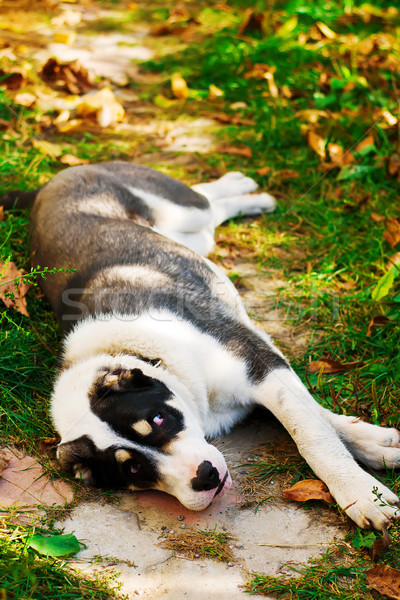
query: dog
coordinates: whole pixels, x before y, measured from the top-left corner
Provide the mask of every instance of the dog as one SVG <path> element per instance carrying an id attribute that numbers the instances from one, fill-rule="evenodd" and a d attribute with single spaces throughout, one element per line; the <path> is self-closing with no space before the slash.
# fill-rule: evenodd
<path id="1" fill-rule="evenodd" d="M 400 434 L 394 429 L 379 427 L 349 416 L 335 414 L 319 406 L 269 337 L 251 322 L 231 281 L 206 256 L 213 250 L 215 226 L 239 215 L 257 215 L 274 210 L 275 199 L 267 193 L 255 193 L 257 183 L 240 173 L 232 172 L 213 182 L 196 185 L 191 188 L 155 170 L 125 162 L 119 161 L 66 168 L 34 194 L 20 194 L 23 202 L 36 195 L 30 217 L 32 265 L 62 270 L 40 283 L 65 330 L 62 357 L 51 400 L 51 415 L 61 438 L 57 453 L 61 467 L 90 485 L 138 490 L 157 489 L 173 495 L 190 510 L 202 510 L 231 486 L 231 478 L 223 455 L 206 440 L 227 432 L 257 404 L 270 410 L 291 434 L 301 454 L 319 478 L 324 481 L 338 504 L 358 526 L 385 529 L 398 515 L 398 497 L 359 466 L 358 461 L 375 469 L 400 467 Z M 10 194 L 2 203 L 11 205 L 16 195 Z"/>

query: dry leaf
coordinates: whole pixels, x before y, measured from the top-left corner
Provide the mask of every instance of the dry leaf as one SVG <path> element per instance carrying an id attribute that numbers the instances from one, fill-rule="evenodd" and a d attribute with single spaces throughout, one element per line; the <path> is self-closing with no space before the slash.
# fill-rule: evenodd
<path id="1" fill-rule="evenodd" d="M 44 454 L 47 453 L 57 447 L 61 440 L 61 438 L 57 438 L 55 437 L 53 438 L 46 438 L 41 441 L 39 448 L 39 452 Z"/>
<path id="2" fill-rule="evenodd" d="M 267 166 L 266 166 L 257 170 L 257 174 L 261 176 L 264 176 L 269 174 L 271 170 L 271 167 Z"/>
<path id="3" fill-rule="evenodd" d="M 76 33 L 72 31 L 70 32 L 55 32 L 53 36 L 53 42 L 55 43 L 59 43 L 67 45 L 72 45 L 74 42 L 76 38 Z"/>
<path id="4" fill-rule="evenodd" d="M 344 152 L 343 148 L 338 144 L 334 143 L 329 143 L 327 147 L 331 161 L 335 164 L 342 164 Z"/>
<path id="5" fill-rule="evenodd" d="M 4 470 L 7 466 L 10 460 L 10 457 L 8 453 L 3 449 L 1 449 L 0 452 L 0 478 L 2 475 Z"/>
<path id="6" fill-rule="evenodd" d="M 368 147 L 374 145 L 374 139 L 372 135 L 367 135 L 362 141 L 358 143 L 354 149 L 354 153 L 358 153 Z"/>
<path id="7" fill-rule="evenodd" d="M 308 143 L 311 148 L 316 152 L 321 159 L 325 160 L 326 156 L 325 145 L 324 139 L 312 131 L 309 131 L 308 136 Z"/>
<path id="8" fill-rule="evenodd" d="M 384 528 L 382 537 L 376 539 L 373 545 L 372 554 L 372 559 L 375 563 L 379 559 L 380 555 L 390 546 L 392 540 L 388 533 Z"/>
<path id="9" fill-rule="evenodd" d="M 400 218 L 393 218 L 391 219 L 386 219 L 385 223 L 386 225 L 386 229 L 383 234 L 384 239 L 389 243 L 392 249 L 400 242 Z"/>
<path id="10" fill-rule="evenodd" d="M 96 87 L 90 80 L 88 72 L 78 61 L 68 62 L 63 63 L 53 58 L 50 58 L 41 70 L 40 75 L 45 82 L 57 88 L 73 94 L 80 94 L 88 91 Z"/>
<path id="11" fill-rule="evenodd" d="M 0 299 L 3 301 L 7 308 L 13 307 L 20 313 L 28 317 L 27 304 L 25 296 L 30 287 L 30 284 L 25 283 L 21 277 L 27 272 L 22 269 L 18 269 L 13 262 L 9 262 L 5 263 L 0 260 Z"/>
<path id="12" fill-rule="evenodd" d="M 5 87 L 11 90 L 16 90 L 20 89 L 25 82 L 25 78 L 23 74 L 19 72 L 7 72 L 0 68 L 0 86 Z"/>
<path id="13" fill-rule="evenodd" d="M 252 156 L 252 152 L 250 147 L 243 147 L 227 146 L 217 147 L 217 151 L 221 153 L 227 154 L 240 155 L 249 158 L 253 157 Z"/>
<path id="14" fill-rule="evenodd" d="M 369 337 L 372 335 L 372 328 L 382 326 L 389 322 L 390 320 L 389 318 L 383 315 L 376 315 L 372 317 L 368 326 L 366 336 Z"/>
<path id="15" fill-rule="evenodd" d="M 299 173 L 297 171 L 293 170 L 286 169 L 282 169 L 274 173 L 275 177 L 279 177 L 282 179 L 288 179 L 297 178 L 299 177 Z"/>
<path id="16" fill-rule="evenodd" d="M 307 479 L 298 482 L 289 488 L 282 491 L 285 498 L 299 502 L 303 502 L 309 500 L 323 500 L 329 503 L 333 502 L 333 498 L 329 492 L 327 486 L 322 481 Z"/>
<path id="17" fill-rule="evenodd" d="M 389 174 L 393 176 L 398 175 L 400 171 L 400 156 L 397 154 L 393 154 L 389 159 L 388 168 Z"/>
<path id="18" fill-rule="evenodd" d="M 69 166 L 76 166 L 84 164 L 88 164 L 90 161 L 87 159 L 80 158 L 74 155 L 70 154 L 65 154 L 60 158 L 60 162 Z"/>
<path id="19" fill-rule="evenodd" d="M 399 265 L 400 263 L 400 252 L 396 252 L 396 253 L 389 257 L 389 260 L 386 266 L 388 271 L 394 265 Z M 1 221 L 1 217 L 0 219 Z"/>
<path id="20" fill-rule="evenodd" d="M 209 100 L 214 100 L 224 96 L 224 94 L 223 90 L 222 90 L 213 84 L 210 84 L 209 88 L 209 92 L 208 96 Z"/>
<path id="21" fill-rule="evenodd" d="M 120 121 L 123 119 L 125 112 L 123 107 L 117 100 L 113 92 L 107 88 L 103 88 L 101 91 L 85 94 L 81 99 L 81 100 L 77 106 L 77 111 L 80 116 L 92 116 L 96 118 L 98 124 L 102 127 L 107 127 L 113 123 Z"/>
<path id="22" fill-rule="evenodd" d="M 370 587 L 376 590 L 383 595 L 384 595 L 393 600 L 400 600 L 400 571 L 392 568 L 387 565 L 379 564 L 366 572 L 367 581 Z"/>
<path id="23" fill-rule="evenodd" d="M 267 80 L 270 94 L 272 98 L 277 98 L 279 95 L 278 89 L 275 83 L 273 72 L 269 71 L 264 74 L 264 78 Z"/>
<path id="24" fill-rule="evenodd" d="M 35 103 L 37 99 L 35 95 L 30 93 L 20 93 L 16 95 L 14 99 L 15 103 L 25 107 L 30 107 Z"/>
<path id="25" fill-rule="evenodd" d="M 320 31 L 326 38 L 331 39 L 331 40 L 336 39 L 337 35 L 336 33 L 325 24 L 322 22 L 316 22 L 316 25 Z"/>
<path id="26" fill-rule="evenodd" d="M 243 118 L 237 115 L 228 115 L 225 113 L 217 113 L 213 115 L 213 118 L 221 122 L 226 123 L 232 123 L 236 125 L 246 125 L 251 126 L 255 124 L 254 120 L 250 119 Z"/>
<path id="27" fill-rule="evenodd" d="M 0 222 L 3 221 L 4 217 L 4 206 L 0 206 Z"/>
<path id="28" fill-rule="evenodd" d="M 264 14 L 256 12 L 250 8 L 246 10 L 244 18 L 238 30 L 238 34 L 242 35 L 247 32 L 251 32 L 255 31 L 262 32 L 263 28 Z"/>
<path id="29" fill-rule="evenodd" d="M 189 91 L 188 87 L 186 82 L 180 73 L 174 73 L 171 78 L 171 89 L 173 94 L 175 98 L 181 99 L 185 99 L 188 97 Z"/>
<path id="30" fill-rule="evenodd" d="M 59 157 L 62 153 L 63 149 L 61 145 L 48 142 L 43 140 L 33 139 L 32 142 L 32 146 L 38 150 L 43 154 L 49 156 L 53 158 Z"/>
<path id="31" fill-rule="evenodd" d="M 356 361 L 347 363 L 341 363 L 325 356 L 315 361 L 311 362 L 307 365 L 307 373 L 319 373 L 321 372 L 329 374 L 340 373 L 348 371 L 353 369 L 360 365 L 360 361 Z"/>
<path id="32" fill-rule="evenodd" d="M 380 222 L 386 219 L 385 218 L 383 215 L 381 215 L 377 214 L 379 213 L 372 212 L 371 215 L 371 219 L 376 222 Z"/>

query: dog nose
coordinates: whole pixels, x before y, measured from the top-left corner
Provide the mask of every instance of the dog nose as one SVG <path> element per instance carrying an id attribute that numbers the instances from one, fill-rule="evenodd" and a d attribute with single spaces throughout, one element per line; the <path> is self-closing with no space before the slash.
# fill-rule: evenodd
<path id="1" fill-rule="evenodd" d="M 198 491 L 203 491 L 210 490 L 215 488 L 219 486 L 220 481 L 219 474 L 217 470 L 210 461 L 203 461 L 199 466 L 196 473 L 196 477 L 191 480 L 193 490 Z"/>

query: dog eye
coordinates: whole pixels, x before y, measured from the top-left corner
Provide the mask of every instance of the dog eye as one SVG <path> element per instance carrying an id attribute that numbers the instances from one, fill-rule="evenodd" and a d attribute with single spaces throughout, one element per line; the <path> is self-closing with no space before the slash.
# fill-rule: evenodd
<path id="1" fill-rule="evenodd" d="M 162 425 L 164 421 L 164 417 L 160 414 L 162 413 L 158 413 L 153 419 L 153 421 L 157 426 L 161 426 Z"/>
<path id="2" fill-rule="evenodd" d="M 141 464 L 139 463 L 132 463 L 130 466 L 130 471 L 132 474 L 136 474 L 141 468 Z"/>

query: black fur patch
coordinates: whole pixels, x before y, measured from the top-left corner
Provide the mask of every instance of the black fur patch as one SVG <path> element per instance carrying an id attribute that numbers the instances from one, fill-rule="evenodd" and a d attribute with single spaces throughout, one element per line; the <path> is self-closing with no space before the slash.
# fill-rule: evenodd
<path id="1" fill-rule="evenodd" d="M 184 421 L 182 413 L 166 402 L 173 397 L 171 392 L 162 382 L 144 375 L 140 369 L 125 370 L 120 368 L 103 375 L 90 391 L 90 405 L 92 410 L 102 421 L 107 422 L 116 433 L 132 441 L 145 444 L 152 447 L 161 448 L 174 439 L 178 433 L 184 429 Z M 143 435 L 133 427 L 136 423 L 145 420 L 151 427 L 149 434 Z M 159 414 L 163 422 L 159 425 L 154 420 Z"/>
<path id="2" fill-rule="evenodd" d="M 75 465 L 80 465 L 91 470 L 90 484 L 97 487 L 126 488 L 133 486 L 139 489 L 153 488 L 160 478 L 157 466 L 144 452 L 129 448 L 123 448 L 124 452 L 129 453 L 130 458 L 122 462 L 117 460 L 116 453 L 120 448 L 110 447 L 104 450 L 99 450 L 88 436 L 83 436 L 73 441 L 59 445 L 59 458 L 62 468 L 73 473 Z"/>

